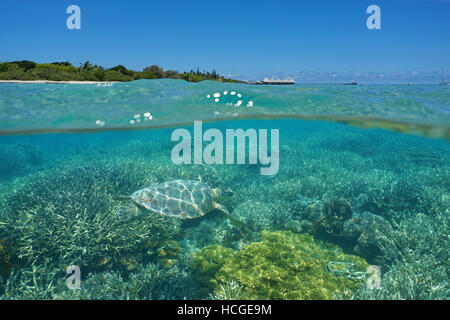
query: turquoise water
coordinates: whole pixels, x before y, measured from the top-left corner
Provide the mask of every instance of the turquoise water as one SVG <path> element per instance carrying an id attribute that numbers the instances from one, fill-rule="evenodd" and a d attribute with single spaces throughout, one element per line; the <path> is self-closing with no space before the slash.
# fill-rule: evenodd
<path id="1" fill-rule="evenodd" d="M 260 86 L 241 84 L 228 84 L 209 81 L 194 83 L 169 79 L 143 80 L 124 83 L 116 83 L 110 86 L 80 85 L 16 84 L 0 84 L 0 123 L 1 133 L 39 131 L 37 132 L 75 130 L 105 130 L 172 126 L 176 124 L 191 124 L 194 120 L 215 121 L 226 119 L 290 117 L 312 119 L 321 119 L 353 123 L 362 126 L 377 126 L 435 137 L 449 138 L 450 115 L 449 110 L 450 93 L 448 86 L 434 85 L 376 85 L 340 86 L 336 85 Z M 153 120 L 130 124 L 136 114 L 143 116 L 147 111 L 151 113 Z M 220 94 L 216 103 L 214 94 Z M 97 119 L 105 124 L 97 125 Z"/>
<path id="2" fill-rule="evenodd" d="M 0 84 L 0 271 L 0 296 L 5 299 L 255 299 L 449 299 L 448 267 L 449 263 L 450 147 L 449 142 L 450 94 L 447 86 L 257 86 L 211 82 L 191 83 L 174 80 L 145 80 L 106 86 L 84 85 Z M 264 129 L 279 129 L 279 169 L 275 175 L 261 175 L 262 163 L 226 164 L 174 164 L 170 154 L 177 143 L 170 140 L 173 130 L 182 127 L 193 133 L 193 120 L 203 120 L 203 130 L 218 129 L 225 138 L 227 129 Z M 196 219 L 186 220 L 168 217 L 141 210 L 130 201 L 121 201 L 118 197 L 129 196 L 137 190 L 177 179 L 201 181 L 223 191 L 216 201 L 246 225 L 240 229 L 216 209 Z M 71 265 L 79 266 L 81 273 L 80 289 L 68 289 L 66 268 Z M 374 277 L 366 269 L 369 264 L 379 268 L 379 287 L 373 289 L 367 280 Z M 271 243 L 280 254 L 272 252 Z M 336 265 L 346 270 L 336 271 Z"/>

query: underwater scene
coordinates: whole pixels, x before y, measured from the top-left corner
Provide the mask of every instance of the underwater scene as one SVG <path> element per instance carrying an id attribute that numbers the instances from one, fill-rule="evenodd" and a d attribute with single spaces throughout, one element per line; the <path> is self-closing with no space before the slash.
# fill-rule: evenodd
<path id="1" fill-rule="evenodd" d="M 450 199 L 450 87 L 435 85 L 317 85 L 265 86 L 207 81 L 191 83 L 180 80 L 157 79 L 95 85 L 35 84 L 0 84 L 0 299 L 280 299 L 284 300 L 325 299 L 449 299 Z M 252 135 L 244 136 L 245 146 L 230 148 L 228 130 L 256 132 L 258 148 L 253 148 L 250 142 Z M 181 140 L 172 138 L 179 128 L 185 137 L 182 150 L 190 163 L 178 163 L 173 159 Z M 212 139 L 216 145 L 213 162 L 204 155 L 211 150 Z M 73 270 L 78 271 L 77 288 L 72 287 Z M 224 161 L 225 157 L 245 160 L 241 163 Z M 197 131 L 193 121 L 202 121 L 202 131 Z M 269 166 L 273 169 L 269 174 L 262 174 Z"/>

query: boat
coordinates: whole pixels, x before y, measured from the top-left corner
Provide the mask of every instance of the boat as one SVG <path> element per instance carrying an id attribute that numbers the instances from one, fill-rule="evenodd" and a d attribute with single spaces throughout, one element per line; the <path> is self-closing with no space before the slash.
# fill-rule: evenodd
<path id="1" fill-rule="evenodd" d="M 272 78 L 270 79 L 267 77 L 265 77 L 264 80 L 255 82 L 255 84 L 260 84 L 279 85 L 291 85 L 295 84 L 295 80 L 291 78 L 281 79 L 276 79 Z"/>
<path id="2" fill-rule="evenodd" d="M 446 81 L 445 78 L 445 74 L 443 68 L 444 67 L 441 67 L 441 71 L 442 81 L 441 80 L 440 85 L 450 85 L 450 82 Z"/>

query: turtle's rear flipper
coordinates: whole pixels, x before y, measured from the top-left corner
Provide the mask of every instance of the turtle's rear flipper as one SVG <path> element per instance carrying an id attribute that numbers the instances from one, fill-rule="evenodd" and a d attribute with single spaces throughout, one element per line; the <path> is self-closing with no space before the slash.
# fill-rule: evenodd
<path id="1" fill-rule="evenodd" d="M 217 203 L 214 203 L 214 207 L 219 210 L 222 214 L 230 220 L 233 225 L 242 230 L 244 230 L 248 229 L 246 224 L 229 214 L 228 210 L 223 206 Z"/>

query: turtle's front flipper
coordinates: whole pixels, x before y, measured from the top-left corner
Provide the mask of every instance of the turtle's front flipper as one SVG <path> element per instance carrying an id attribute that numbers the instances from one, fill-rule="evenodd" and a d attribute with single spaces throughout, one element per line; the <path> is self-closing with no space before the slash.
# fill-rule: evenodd
<path id="1" fill-rule="evenodd" d="M 229 214 L 228 210 L 223 206 L 215 202 L 214 203 L 214 208 L 216 208 L 218 210 L 226 217 L 230 220 L 232 224 L 240 229 L 246 229 L 247 227 L 245 223 L 241 221 Z"/>

